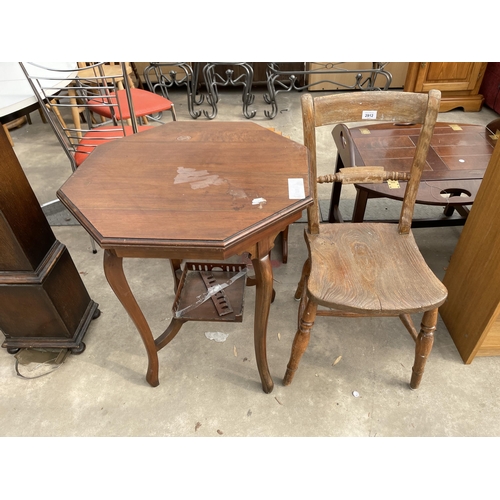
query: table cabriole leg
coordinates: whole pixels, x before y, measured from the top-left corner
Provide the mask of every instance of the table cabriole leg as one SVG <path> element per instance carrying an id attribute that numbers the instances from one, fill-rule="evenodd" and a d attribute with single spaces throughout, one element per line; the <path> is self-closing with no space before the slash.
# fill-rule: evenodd
<path id="1" fill-rule="evenodd" d="M 104 273 L 109 284 L 117 297 L 131 318 L 140 334 L 147 352 L 148 360 L 148 367 L 146 377 L 147 382 L 154 387 L 159 386 L 159 364 L 156 345 L 150 328 L 139 305 L 138 304 L 129 286 L 123 270 L 123 258 L 117 256 L 111 250 L 104 250 Z"/>
<path id="2" fill-rule="evenodd" d="M 267 333 L 267 327 L 271 301 L 273 290 L 273 275 L 271 263 L 267 252 L 265 255 L 259 258 L 257 257 L 252 259 L 255 274 L 256 284 L 255 314 L 254 321 L 254 343 L 258 370 L 261 378 L 263 391 L 268 394 L 272 392 L 274 385 L 269 369 L 267 361 L 266 341 Z"/>

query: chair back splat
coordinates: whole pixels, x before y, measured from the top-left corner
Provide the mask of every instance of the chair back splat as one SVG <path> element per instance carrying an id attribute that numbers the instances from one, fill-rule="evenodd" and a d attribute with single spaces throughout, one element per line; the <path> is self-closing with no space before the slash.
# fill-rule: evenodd
<path id="1" fill-rule="evenodd" d="M 392 179 L 403 180 L 407 182 L 399 224 L 381 223 L 344 223 L 320 224 L 317 182 L 312 183 L 314 203 L 308 209 L 308 226 L 305 232 L 308 254 L 295 295 L 300 300 L 298 327 L 284 380 L 285 385 L 290 384 L 306 349 L 316 316 L 398 316 L 415 342 L 415 358 L 410 385 L 413 390 L 419 386 L 427 358 L 431 350 L 438 316 L 438 307 L 443 304 L 448 291 L 427 265 L 420 252 L 411 231 L 411 224 L 416 197 L 439 110 L 440 92 L 432 89 L 427 95 L 404 92 L 356 92 L 314 97 L 307 93 L 301 98 L 304 136 L 304 142 L 310 153 L 311 178 L 318 182 L 351 183 L 377 183 Z M 408 169 L 401 172 L 387 172 L 382 165 L 342 168 L 336 174 L 317 177 L 316 128 L 328 125 L 336 125 L 331 134 L 350 134 L 346 123 L 359 123 L 365 120 L 391 122 L 396 126 L 410 123 L 422 124 L 413 159 Z M 415 330 L 410 314 L 423 313 L 420 331 Z"/>
<path id="2" fill-rule="evenodd" d="M 395 124 L 421 123 L 422 127 L 411 169 L 410 181 L 408 182 L 399 224 L 399 229 L 402 234 L 409 232 L 415 202 L 421 175 L 425 164 L 430 142 L 439 110 L 440 92 L 436 90 L 432 90 L 427 94 L 395 92 L 360 92 L 314 97 L 310 94 L 305 94 L 302 98 L 302 107 L 304 142 L 310 153 L 311 163 L 311 178 L 317 178 L 316 128 L 328 125 L 362 122 L 364 116 L 370 116 L 370 121 L 391 122 Z M 316 202 L 308 208 L 309 230 L 312 234 L 318 231 L 320 220 L 317 190 L 317 186 L 313 184 L 313 192 Z"/>

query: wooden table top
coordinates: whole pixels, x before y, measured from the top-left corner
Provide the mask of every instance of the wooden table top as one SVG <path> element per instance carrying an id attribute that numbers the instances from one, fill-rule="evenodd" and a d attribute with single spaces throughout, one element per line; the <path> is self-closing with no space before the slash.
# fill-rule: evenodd
<path id="1" fill-rule="evenodd" d="M 211 247 L 219 252 L 218 258 L 241 241 L 250 237 L 258 238 L 259 232 L 291 218 L 299 219 L 302 210 L 310 204 L 307 149 L 301 145 L 252 122 L 209 122 L 175 121 L 135 135 L 100 145 L 57 192 L 60 199 L 103 248 L 138 247 L 166 247 L 183 250 Z M 305 194 L 300 199 L 290 199 L 288 179 L 302 179 Z"/>
<path id="2" fill-rule="evenodd" d="M 490 136 L 490 132 L 483 125 L 456 124 L 450 123 L 437 123 L 434 132 L 427 160 L 427 164 L 422 175 L 422 180 L 458 180 L 482 178 L 496 143 Z M 356 161 L 357 165 L 367 165 L 372 166 L 383 165 L 386 170 L 397 171 L 409 171 L 415 148 L 420 126 L 404 126 L 389 124 L 378 124 L 359 127 L 350 129 L 355 146 Z"/>

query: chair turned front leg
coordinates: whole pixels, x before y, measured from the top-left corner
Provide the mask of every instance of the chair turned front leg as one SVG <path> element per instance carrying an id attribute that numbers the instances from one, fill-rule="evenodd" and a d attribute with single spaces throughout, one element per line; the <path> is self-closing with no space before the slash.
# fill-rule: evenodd
<path id="1" fill-rule="evenodd" d="M 426 311 L 423 316 L 421 325 L 421 329 L 416 340 L 415 357 L 415 361 L 412 370 L 412 375 L 410 385 L 410 389 L 417 389 L 419 386 L 424 372 L 426 361 L 431 351 L 433 344 L 438 315 L 438 308 L 430 311 Z"/>
<path id="2" fill-rule="evenodd" d="M 315 320 L 317 308 L 317 304 L 309 299 L 306 306 L 293 342 L 291 354 L 283 382 L 285 386 L 291 384 L 295 373 L 298 368 L 300 360 L 308 345 L 310 338 L 310 334 Z"/>
<path id="3" fill-rule="evenodd" d="M 300 280 L 299 282 L 294 296 L 295 300 L 300 300 L 302 296 L 304 289 L 305 288 L 307 279 L 310 273 L 311 266 L 310 263 L 310 259 L 308 258 L 304 263 Z"/>

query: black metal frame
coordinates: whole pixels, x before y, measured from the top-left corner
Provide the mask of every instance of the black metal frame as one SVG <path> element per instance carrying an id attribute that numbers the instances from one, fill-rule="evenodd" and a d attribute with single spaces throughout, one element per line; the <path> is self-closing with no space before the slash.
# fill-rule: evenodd
<path id="1" fill-rule="evenodd" d="M 340 67 L 344 62 L 330 63 L 326 63 L 313 70 L 307 68 L 307 64 L 312 64 L 319 65 L 322 63 L 304 63 L 304 71 L 286 71 L 280 70 L 280 63 L 272 62 L 268 64 L 267 72 L 267 87 L 268 93 L 263 96 L 266 103 L 271 105 L 271 111 L 264 110 L 265 116 L 271 119 L 275 117 L 278 111 L 277 96 L 280 92 L 289 92 L 293 90 L 300 91 L 322 83 L 328 83 L 337 85 L 345 90 L 361 90 L 365 91 L 378 90 L 388 90 L 392 80 L 392 75 L 384 69 L 388 62 L 376 62 L 372 63 L 372 68 L 356 69 L 347 69 Z M 333 79 L 327 77 L 323 80 L 310 83 L 307 77 L 314 74 L 337 75 L 353 74 L 355 78 L 353 84 L 349 85 L 337 82 Z M 385 85 L 377 87 L 375 84 L 378 77 L 385 77 Z M 304 77 L 304 84 L 299 83 L 299 75 Z"/>

